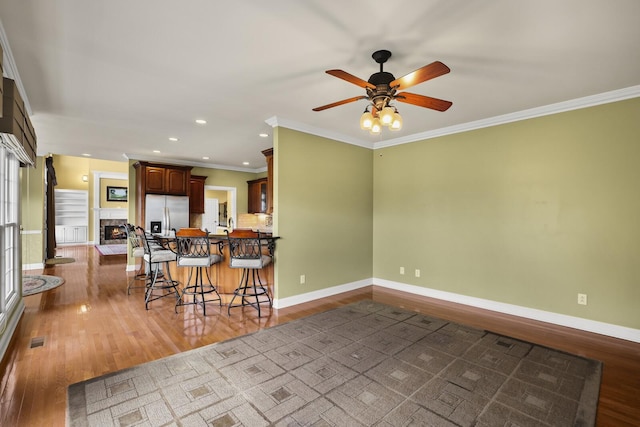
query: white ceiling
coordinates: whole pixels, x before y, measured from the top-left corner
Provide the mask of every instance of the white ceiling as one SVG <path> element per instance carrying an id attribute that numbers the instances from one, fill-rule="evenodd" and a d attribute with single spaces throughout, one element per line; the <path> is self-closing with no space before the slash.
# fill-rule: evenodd
<path id="1" fill-rule="evenodd" d="M 38 152 L 78 156 L 88 152 L 94 158 L 122 161 L 128 158 L 255 169 L 265 167 L 261 151 L 272 146 L 271 138 L 259 138 L 258 133 L 274 131 L 266 120 L 275 117 L 277 121 L 352 143 L 372 147 L 400 138 L 546 105 L 640 85 L 640 0 L 483 0 L 403 0 L 399 1 L 271 0 L 220 1 L 216 0 L 1 0 L 0 19 L 29 102 L 38 139 Z M 403 131 L 373 136 L 359 129 L 358 120 L 366 104 L 365 100 L 314 113 L 311 108 L 363 94 L 365 90 L 324 73 L 328 69 L 339 68 L 365 80 L 379 68 L 370 55 L 381 48 L 394 53 L 384 68 L 398 77 L 439 59 L 451 68 L 451 73 L 410 88 L 412 92 L 453 101 L 453 106 L 444 113 L 405 104 L 396 104 L 405 121 Z M 205 126 L 195 125 L 196 117 L 208 120 Z M 176 143 L 168 140 L 172 135 L 181 139 Z"/>

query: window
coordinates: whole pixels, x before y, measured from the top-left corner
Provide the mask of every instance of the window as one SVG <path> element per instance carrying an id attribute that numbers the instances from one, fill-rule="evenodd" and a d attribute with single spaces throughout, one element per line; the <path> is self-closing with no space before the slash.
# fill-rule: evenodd
<path id="1" fill-rule="evenodd" d="M 0 145 L 0 249 L 2 253 L 0 260 L 0 325 L 6 321 L 8 312 L 12 310 L 19 300 L 19 289 L 21 269 L 18 264 L 19 238 L 19 163 L 16 157 L 4 147 Z"/>

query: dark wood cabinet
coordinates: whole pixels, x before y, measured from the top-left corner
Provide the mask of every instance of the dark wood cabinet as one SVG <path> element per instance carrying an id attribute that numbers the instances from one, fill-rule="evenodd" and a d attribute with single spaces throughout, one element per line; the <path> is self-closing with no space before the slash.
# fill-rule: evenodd
<path id="1" fill-rule="evenodd" d="M 141 188 L 145 194 L 187 195 L 189 194 L 190 174 L 191 167 L 165 165 L 142 162 L 138 162 L 133 166 L 137 169 L 140 182 Z"/>
<path id="2" fill-rule="evenodd" d="M 205 197 L 205 182 L 208 176 L 198 176 L 192 175 L 190 179 L 189 206 L 190 214 L 205 214 L 205 205 L 204 201 Z"/>
<path id="3" fill-rule="evenodd" d="M 248 181 L 248 213 L 267 213 L 267 196 L 268 178 L 261 178 L 254 180 Z"/>
<path id="4" fill-rule="evenodd" d="M 165 168 L 161 167 L 147 166 L 144 170 L 145 185 L 144 189 L 146 193 L 164 193 L 165 189 Z"/>
<path id="5" fill-rule="evenodd" d="M 189 195 L 190 190 L 191 172 L 192 167 L 143 162 L 140 161 L 132 164 L 136 171 L 136 224 L 144 224 L 146 195 L 149 194 L 159 194 L 185 196 Z"/>
<path id="6" fill-rule="evenodd" d="M 189 193 L 190 171 L 182 169 L 167 168 L 165 172 L 165 188 L 166 194 L 177 195 L 188 195 Z"/>
<path id="7" fill-rule="evenodd" d="M 273 148 L 261 151 L 265 157 L 267 164 L 267 183 L 266 204 L 266 208 L 264 212 L 270 215 L 273 213 Z"/>

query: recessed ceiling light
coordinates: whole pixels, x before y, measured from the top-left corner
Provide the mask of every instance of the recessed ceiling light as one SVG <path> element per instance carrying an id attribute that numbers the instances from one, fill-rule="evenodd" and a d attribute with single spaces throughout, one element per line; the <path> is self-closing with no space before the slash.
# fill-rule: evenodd
<path id="1" fill-rule="evenodd" d="M 169 137 L 168 139 L 173 142 L 177 142 L 179 139 L 175 137 Z"/>
<path id="2" fill-rule="evenodd" d="M 83 153 L 82 156 L 89 157 L 91 157 L 91 154 L 87 153 Z"/>
<path id="3" fill-rule="evenodd" d="M 267 133 L 260 133 L 259 136 L 265 138 L 269 136 Z"/>
<path id="4" fill-rule="evenodd" d="M 205 160 L 209 160 L 209 157 L 207 156 L 203 156 L 202 159 Z"/>
<path id="5" fill-rule="evenodd" d="M 160 153 L 160 151 L 158 150 L 153 150 L 153 153 Z"/>
<path id="6" fill-rule="evenodd" d="M 207 121 L 203 119 L 197 119 L 195 121 L 197 124 L 201 124 L 202 125 L 207 123 Z"/>
<path id="7" fill-rule="evenodd" d="M 243 165 L 249 165 L 250 163 L 245 161 L 244 163 L 243 161 Z"/>

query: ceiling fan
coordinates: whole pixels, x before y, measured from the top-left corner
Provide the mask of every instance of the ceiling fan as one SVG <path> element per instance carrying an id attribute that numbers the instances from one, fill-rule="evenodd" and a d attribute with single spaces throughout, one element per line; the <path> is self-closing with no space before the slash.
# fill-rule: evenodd
<path id="1" fill-rule="evenodd" d="M 372 57 L 380 66 L 380 71 L 371 75 L 368 82 L 340 69 L 327 70 L 326 73 L 366 89 L 366 95 L 358 96 L 346 99 L 312 109 L 315 111 L 321 111 L 338 106 L 364 99 L 368 100 L 369 104 L 361 118 L 361 128 L 370 130 L 374 134 L 380 133 L 381 125 L 389 126 L 390 130 L 399 130 L 402 125 L 402 120 L 395 107 L 390 104 L 393 100 L 439 111 L 445 111 L 452 106 L 452 102 L 412 93 L 399 91 L 451 72 L 448 66 L 439 61 L 426 65 L 402 77 L 396 79 L 393 74 L 383 71 L 383 65 L 391 56 L 391 52 L 387 50 L 380 50 L 373 53 Z"/>

